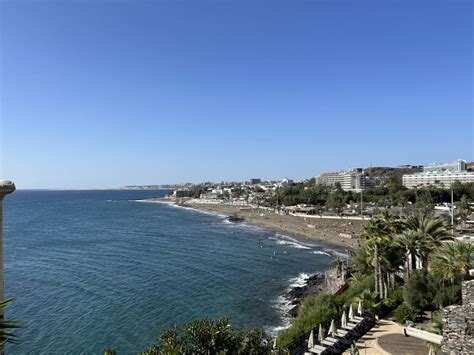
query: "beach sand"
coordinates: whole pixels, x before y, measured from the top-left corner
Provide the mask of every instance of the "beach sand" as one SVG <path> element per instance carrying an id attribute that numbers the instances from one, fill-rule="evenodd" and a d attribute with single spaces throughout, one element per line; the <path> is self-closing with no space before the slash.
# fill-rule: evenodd
<path id="1" fill-rule="evenodd" d="M 245 222 L 265 228 L 297 236 L 303 239 L 308 239 L 322 242 L 322 243 L 336 246 L 351 250 L 355 249 L 359 243 L 358 237 L 362 230 L 365 221 L 341 219 L 320 219 L 299 217 L 288 215 L 280 215 L 264 210 L 259 210 L 246 207 L 218 204 L 207 204 L 191 202 L 185 202 L 188 207 L 199 208 L 213 211 L 234 216 L 243 219 Z M 353 235 L 352 239 L 340 236 L 341 233 Z"/>

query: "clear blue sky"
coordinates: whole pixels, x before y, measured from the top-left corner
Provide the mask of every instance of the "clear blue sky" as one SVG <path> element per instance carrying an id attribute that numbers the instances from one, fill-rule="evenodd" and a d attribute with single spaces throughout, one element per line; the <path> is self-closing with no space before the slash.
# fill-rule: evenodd
<path id="1" fill-rule="evenodd" d="M 106 187 L 129 184 L 239 180 L 253 177 L 302 179 L 327 171 L 370 166 L 391 166 L 408 163 L 424 164 L 461 158 L 473 161 L 472 1 L 282 1 L 195 1 L 111 1 L 41 2 L 1 1 L 1 177 L 14 179 L 19 188 L 73 188 Z"/>

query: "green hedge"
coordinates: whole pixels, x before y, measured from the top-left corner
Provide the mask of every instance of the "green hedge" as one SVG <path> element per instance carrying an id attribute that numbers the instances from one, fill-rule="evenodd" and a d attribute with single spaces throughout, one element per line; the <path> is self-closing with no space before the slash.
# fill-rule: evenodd
<path id="1" fill-rule="evenodd" d="M 374 282 L 373 276 L 368 276 L 363 279 L 353 284 L 344 292 L 340 295 L 333 295 L 325 294 L 310 296 L 306 297 L 302 302 L 299 309 L 298 315 L 294 320 L 291 326 L 280 334 L 277 341 L 278 348 L 285 349 L 292 348 L 304 344 L 308 337 L 311 330 L 316 328 L 321 324 L 327 327 L 331 319 L 339 318 L 344 307 L 350 303 L 366 289 L 372 289 Z"/>

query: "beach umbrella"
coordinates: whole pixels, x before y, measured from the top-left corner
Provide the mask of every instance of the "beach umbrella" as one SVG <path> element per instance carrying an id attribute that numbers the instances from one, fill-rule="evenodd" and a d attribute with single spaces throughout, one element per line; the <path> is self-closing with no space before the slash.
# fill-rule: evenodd
<path id="1" fill-rule="evenodd" d="M 319 342 L 323 341 L 324 339 L 324 334 L 323 329 L 321 325 L 321 324 L 319 325 L 318 338 Z"/>
<path id="2" fill-rule="evenodd" d="M 362 304 L 360 300 L 359 299 L 358 309 L 357 311 L 360 316 L 362 316 Z"/>
<path id="3" fill-rule="evenodd" d="M 354 316 L 353 307 L 351 303 L 349 310 L 348 318 L 350 319 L 350 320 L 354 318 Z"/>
<path id="4" fill-rule="evenodd" d="M 310 335 L 308 341 L 308 349 L 309 349 L 313 348 L 315 343 L 314 338 L 314 334 L 313 330 L 311 330 Z"/>
<path id="5" fill-rule="evenodd" d="M 335 336 L 336 332 L 336 328 L 334 320 L 334 318 L 331 322 L 330 327 L 328 333 L 330 335 Z"/>
<path id="6" fill-rule="evenodd" d="M 345 311 L 344 310 L 342 315 L 341 322 L 341 323 L 343 327 L 346 326 L 347 326 L 347 319 Z"/>

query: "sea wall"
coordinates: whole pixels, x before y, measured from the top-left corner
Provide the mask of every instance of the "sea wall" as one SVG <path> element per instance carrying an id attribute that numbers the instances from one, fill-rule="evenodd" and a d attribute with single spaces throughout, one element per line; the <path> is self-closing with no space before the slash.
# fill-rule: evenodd
<path id="1" fill-rule="evenodd" d="M 462 305 L 458 306 L 449 306 L 443 309 L 443 331 L 442 352 L 449 354 L 458 354 L 462 355 L 467 354 L 472 354 L 474 350 L 474 280 L 467 281 L 462 284 Z"/>

